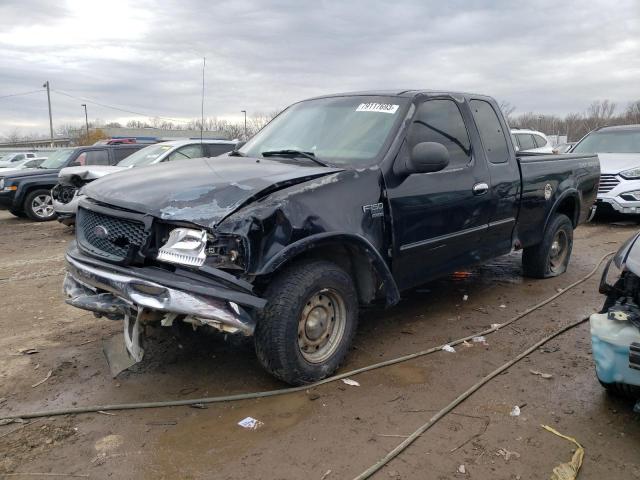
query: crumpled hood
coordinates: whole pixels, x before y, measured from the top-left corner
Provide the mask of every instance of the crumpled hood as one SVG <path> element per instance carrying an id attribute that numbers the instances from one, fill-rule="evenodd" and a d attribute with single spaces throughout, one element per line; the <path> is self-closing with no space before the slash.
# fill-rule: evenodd
<path id="1" fill-rule="evenodd" d="M 87 181 L 98 179 L 106 175 L 128 169 L 128 167 L 123 167 L 103 165 L 96 165 L 92 166 L 77 166 L 64 168 L 59 172 L 58 176 L 61 182 L 69 181 L 73 178 L 76 178 Z"/>
<path id="2" fill-rule="evenodd" d="M 165 220 L 190 222 L 206 227 L 213 227 L 227 216 L 242 206 L 280 188 L 341 171 L 341 169 L 318 166 L 303 160 L 297 163 L 262 158 L 258 159 L 241 157 L 223 156 L 219 157 L 177 161 L 115 173 L 95 181 L 85 187 L 85 192 L 88 197 L 107 204 L 151 215 Z"/>
<path id="3" fill-rule="evenodd" d="M 640 153 L 598 153 L 602 174 L 617 174 L 622 171 L 636 167 L 640 167 Z"/>

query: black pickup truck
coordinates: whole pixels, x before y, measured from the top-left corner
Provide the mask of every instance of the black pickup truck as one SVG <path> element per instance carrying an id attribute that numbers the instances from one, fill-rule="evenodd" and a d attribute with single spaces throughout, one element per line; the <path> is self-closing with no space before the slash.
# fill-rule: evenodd
<path id="1" fill-rule="evenodd" d="M 50 221 L 56 217 L 53 206 L 51 191 L 58 181 L 58 173 L 62 168 L 72 166 L 97 165 L 114 165 L 134 152 L 146 146 L 142 144 L 132 144 L 128 145 L 99 145 L 59 149 L 48 155 L 47 159 L 38 168 L 16 171 L 3 175 L 0 168 L 0 209 L 8 210 L 14 215 L 20 217 L 28 217 L 35 221 Z"/>
<path id="2" fill-rule="evenodd" d="M 125 343 L 132 358 L 141 360 L 143 325 L 170 325 L 183 322 L 253 336 L 259 362 L 275 376 L 294 385 L 311 382 L 332 374 L 344 358 L 355 334 L 359 308 L 371 305 L 391 306 L 398 302 L 402 291 L 466 266 L 523 248 L 523 274 L 541 279 L 564 273 L 571 255 L 574 227 L 587 219 L 597 193 L 600 163 L 595 155 L 516 155 L 507 126 L 494 99 L 486 96 L 448 92 L 404 91 L 343 94 L 310 99 L 290 106 L 242 147 L 222 157 L 192 160 L 110 175 L 89 185 L 78 209 L 77 238 L 66 253 L 68 272 L 63 286 L 70 304 L 112 319 L 124 319 Z"/>

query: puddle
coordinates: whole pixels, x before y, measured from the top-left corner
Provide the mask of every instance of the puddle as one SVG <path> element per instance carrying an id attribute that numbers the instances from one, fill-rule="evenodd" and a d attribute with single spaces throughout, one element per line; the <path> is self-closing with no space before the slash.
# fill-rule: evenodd
<path id="1" fill-rule="evenodd" d="M 314 405 L 303 393 L 224 405 L 209 405 L 207 410 L 200 410 L 188 417 L 179 418 L 176 425 L 156 432 L 152 429 L 148 432 L 149 439 L 156 438 L 150 460 L 155 470 L 161 471 L 169 478 L 183 478 L 190 473 L 204 473 L 217 466 L 241 458 L 245 452 L 257 444 L 271 441 L 276 435 L 293 427 L 308 417 Z M 249 416 L 265 423 L 258 430 L 249 430 L 238 426 L 238 422 Z M 174 455 L 177 451 L 181 452 L 179 456 Z"/>

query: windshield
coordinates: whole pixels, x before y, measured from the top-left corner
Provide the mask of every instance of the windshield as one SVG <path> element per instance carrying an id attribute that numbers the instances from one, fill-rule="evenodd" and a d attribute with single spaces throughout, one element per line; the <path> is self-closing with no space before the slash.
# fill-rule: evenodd
<path id="1" fill-rule="evenodd" d="M 122 167 L 139 166 L 153 164 L 162 154 L 175 147 L 171 145 L 156 144 L 148 146 L 137 151 L 127 157 L 118 163 L 117 165 Z"/>
<path id="2" fill-rule="evenodd" d="M 264 152 L 276 152 L 284 150 L 292 150 L 313 153 L 317 159 L 338 165 L 365 165 L 374 163 L 394 128 L 401 121 L 408 99 L 397 97 L 349 96 L 318 99 L 301 102 L 290 107 L 279 115 L 244 145 L 239 151 L 246 156 L 259 157 Z"/>
<path id="3" fill-rule="evenodd" d="M 45 161 L 41 164 L 39 168 L 48 169 L 53 169 L 62 168 L 73 153 L 75 149 L 61 149 L 51 153 Z"/>
<path id="4" fill-rule="evenodd" d="M 619 130 L 597 131 L 589 134 L 578 144 L 574 148 L 572 153 L 640 153 L 640 128 L 632 130 Z"/>

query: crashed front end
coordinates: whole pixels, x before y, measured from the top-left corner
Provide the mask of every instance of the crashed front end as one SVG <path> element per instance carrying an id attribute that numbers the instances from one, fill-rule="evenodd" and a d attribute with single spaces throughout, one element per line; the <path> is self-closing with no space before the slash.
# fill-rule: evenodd
<path id="1" fill-rule="evenodd" d="M 107 318 L 124 321 L 124 340 L 129 355 L 137 362 L 141 360 L 144 352 L 141 342 L 142 327 L 147 324 L 170 326 L 177 322 L 189 323 L 195 327 L 206 326 L 225 332 L 252 336 L 255 326 L 255 313 L 264 307 L 265 301 L 253 294 L 253 285 L 218 267 L 242 270 L 242 246 L 237 238 L 218 238 L 200 227 L 165 223 L 149 215 L 109 207 L 85 198 L 80 201 L 76 225 L 76 240 L 66 252 L 67 273 L 64 283 L 64 290 L 69 304 Z"/>
<path id="2" fill-rule="evenodd" d="M 640 396 L 640 244 L 638 240 L 640 236 L 636 234 L 627 241 L 607 264 L 600 283 L 600 292 L 607 296 L 602 312 L 591 315 L 590 322 L 593 355 L 598 379 L 606 388 L 634 396 Z"/>

